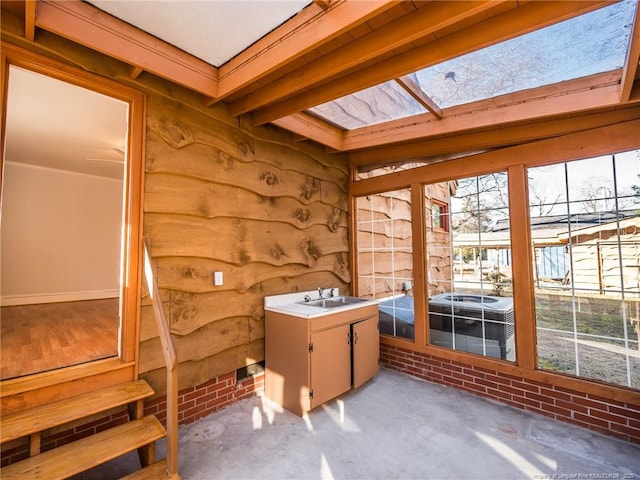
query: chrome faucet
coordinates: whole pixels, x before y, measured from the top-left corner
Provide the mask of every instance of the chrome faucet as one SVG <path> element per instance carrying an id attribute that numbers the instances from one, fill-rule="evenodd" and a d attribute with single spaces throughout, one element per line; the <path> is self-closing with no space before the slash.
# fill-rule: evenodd
<path id="1" fill-rule="evenodd" d="M 323 295 L 324 291 L 328 289 L 329 291 L 329 298 L 332 298 L 334 295 L 334 289 L 332 288 L 330 289 L 326 287 L 322 288 L 323 287 L 319 288 L 318 289 L 319 298 L 324 298 Z"/>

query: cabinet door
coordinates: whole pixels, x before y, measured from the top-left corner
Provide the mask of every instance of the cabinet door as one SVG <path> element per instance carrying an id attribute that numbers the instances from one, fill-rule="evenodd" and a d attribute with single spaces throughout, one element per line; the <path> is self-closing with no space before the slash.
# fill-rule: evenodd
<path id="1" fill-rule="evenodd" d="M 311 334 L 311 341 L 313 345 L 313 350 L 310 354 L 310 363 L 311 367 L 310 384 L 314 397 L 310 400 L 311 409 L 351 389 L 351 361 L 350 324 L 337 327 Z"/>
<path id="2" fill-rule="evenodd" d="M 356 389 L 379 372 L 379 339 L 378 316 L 377 316 L 352 324 L 353 346 L 353 387 Z"/>

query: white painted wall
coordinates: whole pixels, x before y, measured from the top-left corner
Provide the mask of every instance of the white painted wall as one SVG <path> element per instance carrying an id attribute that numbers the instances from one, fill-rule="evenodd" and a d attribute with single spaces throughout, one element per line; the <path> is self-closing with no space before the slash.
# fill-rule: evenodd
<path id="1" fill-rule="evenodd" d="M 122 181 L 108 178 L 5 161 L 3 181 L 0 250 L 2 305 L 12 305 L 113 297 L 119 295 L 120 244 L 122 209 Z"/>

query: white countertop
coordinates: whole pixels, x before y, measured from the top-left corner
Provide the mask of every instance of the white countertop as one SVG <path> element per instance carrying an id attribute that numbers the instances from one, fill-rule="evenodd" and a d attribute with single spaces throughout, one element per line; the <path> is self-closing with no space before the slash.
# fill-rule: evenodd
<path id="1" fill-rule="evenodd" d="M 357 303 L 331 308 L 326 308 L 303 304 L 296 302 L 304 302 L 305 296 L 309 296 L 313 300 L 319 299 L 319 295 L 318 290 L 313 290 L 265 297 L 264 303 L 265 311 L 270 311 L 294 316 L 307 319 L 339 312 L 342 312 L 378 303 L 377 300 L 369 300 Z M 326 288 L 322 298 L 329 298 L 329 292 L 330 288 Z M 334 298 L 339 296 L 339 288 L 333 288 Z"/>

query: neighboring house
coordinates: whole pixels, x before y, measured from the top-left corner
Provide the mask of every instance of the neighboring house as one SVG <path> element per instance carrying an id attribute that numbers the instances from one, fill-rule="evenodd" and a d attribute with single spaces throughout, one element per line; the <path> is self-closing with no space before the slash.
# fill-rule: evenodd
<path id="1" fill-rule="evenodd" d="M 640 241 L 639 225 L 640 217 L 634 210 L 618 214 L 618 221 L 614 213 L 583 213 L 570 215 L 552 215 L 541 217 L 531 217 L 531 235 L 535 253 L 534 280 L 537 287 L 547 286 L 556 287 L 573 284 L 576 288 L 590 292 L 606 293 L 608 289 L 620 290 L 621 280 L 620 267 L 622 266 L 625 289 L 638 292 Z M 510 277 L 511 254 L 510 245 L 510 232 L 508 222 L 499 219 L 490 231 L 479 234 L 462 233 L 454 235 L 453 246 L 460 252 L 464 249 L 472 249 L 475 261 L 465 262 L 459 252 L 453 266 L 460 280 L 470 276 L 476 277 L 495 271 Z M 617 242 L 606 243 L 608 239 L 620 232 L 622 244 L 619 253 Z M 571 254 L 575 268 L 571 272 Z"/>

